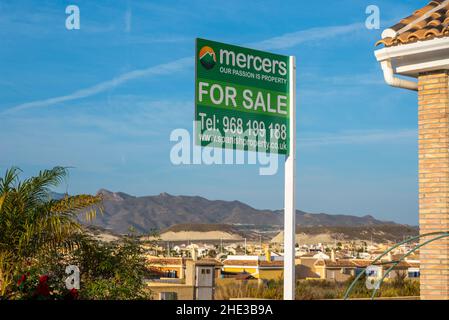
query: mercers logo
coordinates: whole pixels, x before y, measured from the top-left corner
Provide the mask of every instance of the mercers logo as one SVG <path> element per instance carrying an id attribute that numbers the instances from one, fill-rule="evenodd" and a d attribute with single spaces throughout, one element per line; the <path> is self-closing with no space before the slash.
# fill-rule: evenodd
<path id="1" fill-rule="evenodd" d="M 203 46 L 205 47 L 202 47 L 199 53 L 199 59 L 202 65 L 205 69 L 209 70 L 213 68 L 217 61 L 215 52 L 212 48 L 208 46 Z"/>

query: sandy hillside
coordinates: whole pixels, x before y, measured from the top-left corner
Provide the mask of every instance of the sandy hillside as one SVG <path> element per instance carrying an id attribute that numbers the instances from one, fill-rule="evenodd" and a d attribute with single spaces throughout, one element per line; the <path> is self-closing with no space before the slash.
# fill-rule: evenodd
<path id="1" fill-rule="evenodd" d="M 199 240 L 242 240 L 242 238 L 238 235 L 220 231 L 209 231 L 205 232 L 189 231 L 181 231 L 177 232 L 169 231 L 161 234 L 160 239 L 167 241 L 176 241 Z"/>

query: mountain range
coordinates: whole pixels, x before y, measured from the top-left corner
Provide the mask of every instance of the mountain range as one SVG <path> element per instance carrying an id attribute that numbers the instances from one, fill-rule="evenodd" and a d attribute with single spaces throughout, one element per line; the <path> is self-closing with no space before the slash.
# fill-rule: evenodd
<path id="1" fill-rule="evenodd" d="M 102 189 L 97 192 L 103 196 L 104 213 L 98 215 L 90 224 L 122 234 L 128 233 L 131 228 L 140 233 L 148 233 L 155 230 L 161 230 L 179 224 L 222 224 L 238 226 L 245 225 L 249 227 L 260 228 L 267 226 L 283 226 L 283 210 L 259 210 L 239 201 L 210 200 L 197 196 L 176 196 L 164 193 L 158 195 L 137 197 L 121 192 L 113 192 Z M 301 226 L 354 227 L 361 226 L 394 225 L 394 222 L 378 220 L 369 215 L 361 217 L 350 215 L 335 215 L 323 213 L 308 213 L 297 210 L 297 224 Z"/>

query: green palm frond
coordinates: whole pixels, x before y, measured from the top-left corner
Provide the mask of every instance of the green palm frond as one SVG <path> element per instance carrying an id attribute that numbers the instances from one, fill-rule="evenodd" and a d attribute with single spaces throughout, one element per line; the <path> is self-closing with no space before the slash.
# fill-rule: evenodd
<path id="1" fill-rule="evenodd" d="M 88 195 L 79 195 L 75 196 L 68 196 L 58 201 L 54 201 L 51 211 L 60 214 L 67 214 L 75 216 L 80 212 L 84 210 L 85 220 L 89 222 L 96 218 L 97 212 L 103 213 L 102 200 L 103 200 L 100 195 L 96 196 Z"/>
<path id="2" fill-rule="evenodd" d="M 18 175 L 20 171 L 21 170 L 15 167 L 13 167 L 7 170 L 6 171 L 4 178 L 0 178 L 0 194 L 4 194 L 8 192 L 13 186 L 18 179 Z"/>
<path id="3" fill-rule="evenodd" d="M 51 189 L 59 185 L 68 175 L 67 169 L 62 167 L 56 167 L 49 170 L 43 170 L 36 176 L 20 181 L 18 175 L 21 171 L 17 168 L 12 168 L 6 171 L 5 176 L 0 178 L 0 252 L 7 252 L 15 264 L 19 265 L 44 250 L 71 250 L 80 244 L 74 241 L 81 233 L 82 229 L 77 217 L 81 212 L 85 212 L 87 218 L 91 220 L 96 216 L 97 212 L 102 212 L 102 198 L 98 196 L 85 195 L 67 196 L 59 200 L 51 199 Z"/>
<path id="4" fill-rule="evenodd" d="M 56 167 L 52 169 L 40 171 L 36 177 L 32 177 L 25 180 L 21 183 L 18 183 L 16 189 L 21 201 L 25 204 L 30 207 L 46 202 L 50 199 L 51 189 L 49 188 L 58 186 L 66 177 L 68 174 L 67 169 L 62 167 Z"/>

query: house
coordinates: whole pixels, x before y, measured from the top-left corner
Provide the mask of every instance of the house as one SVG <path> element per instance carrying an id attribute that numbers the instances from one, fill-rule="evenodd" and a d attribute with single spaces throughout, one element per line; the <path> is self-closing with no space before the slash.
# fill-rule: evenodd
<path id="1" fill-rule="evenodd" d="M 278 280 L 282 278 L 283 276 L 284 267 L 284 263 L 283 258 L 282 260 L 278 260 L 274 261 L 271 260 L 267 261 L 260 261 L 259 264 L 258 272 L 256 273 L 255 278 L 259 279 L 268 280 Z"/>
<path id="2" fill-rule="evenodd" d="M 350 259 L 341 259 L 337 260 L 322 261 L 320 265 L 322 271 L 321 274 L 325 276 L 323 279 L 327 280 L 331 280 L 339 282 L 343 282 L 365 270 L 365 268 L 372 264 L 372 260 Z"/>
<path id="3" fill-rule="evenodd" d="M 309 253 L 308 249 L 305 249 L 300 247 L 296 247 L 295 250 L 295 255 L 296 257 L 300 257 L 305 255 Z"/>
<path id="4" fill-rule="evenodd" d="M 229 256 L 223 261 L 222 272 L 224 276 L 232 276 L 234 277 L 240 274 L 245 273 L 249 274 L 256 279 L 271 280 L 277 280 L 283 277 L 283 257 L 272 253 L 268 253 L 264 256 L 247 256 L 243 255 L 239 256 Z"/>
<path id="5" fill-rule="evenodd" d="M 146 282 L 147 286 L 150 290 L 152 299 L 159 300 L 214 300 L 215 280 L 214 272 L 216 264 L 211 260 L 186 260 L 185 279 L 153 279 Z"/>
<path id="6" fill-rule="evenodd" d="M 224 250 L 225 248 L 226 252 L 232 253 L 230 254 L 235 255 L 237 254 L 237 249 L 236 251 L 237 246 L 235 245 L 228 245 L 230 246 L 225 246 Z"/>
<path id="7" fill-rule="evenodd" d="M 182 279 L 185 279 L 186 273 L 187 263 L 193 260 L 197 261 L 196 257 L 191 258 L 177 257 L 157 257 L 151 256 L 147 258 L 147 262 L 148 268 L 151 272 L 154 278 Z M 214 259 L 202 259 L 199 261 L 207 262 L 215 266 L 214 270 L 214 274 L 215 278 L 220 277 L 221 271 L 221 263 Z"/>
<path id="8" fill-rule="evenodd" d="M 325 268 L 325 261 L 329 260 L 333 260 L 333 261 L 337 259 L 337 254 L 333 249 L 330 256 L 321 252 L 317 253 L 313 253 L 301 256 L 300 258 L 295 260 L 296 270 L 296 279 L 326 279 Z M 338 255 L 340 258 L 341 253 Z"/>
<path id="9" fill-rule="evenodd" d="M 320 267 L 324 264 L 324 260 L 315 258 L 311 255 L 306 255 L 308 256 L 303 256 L 295 260 L 296 276 L 297 279 L 324 279 L 324 270 Z"/>
<path id="10" fill-rule="evenodd" d="M 313 255 L 313 258 L 323 260 L 329 260 L 331 257 L 330 256 L 326 254 L 321 251 L 318 252 Z"/>
<path id="11" fill-rule="evenodd" d="M 225 275 L 235 275 L 243 273 L 247 273 L 253 275 L 255 275 L 258 271 L 258 256 L 248 256 L 244 258 L 238 258 L 241 256 L 229 256 L 223 261 L 222 274 Z"/>
<path id="12" fill-rule="evenodd" d="M 331 259 L 322 259 L 311 256 L 303 256 L 295 261 L 296 267 L 296 273 L 297 279 L 319 279 L 333 281 L 343 282 L 357 275 L 361 272 L 365 272 L 367 267 L 373 265 L 374 260 L 370 259 L 362 259 L 346 258 L 340 259 L 336 258 L 335 253 L 332 253 Z M 411 278 L 416 279 L 420 277 L 420 271 L 419 260 L 404 260 L 397 265 L 386 277 L 387 281 L 400 275 L 402 275 L 407 278 Z M 393 262 L 387 263 L 391 260 L 386 259 L 382 261 L 382 272 L 385 272 L 391 266 Z"/>
<path id="13" fill-rule="evenodd" d="M 365 272 L 366 268 L 373 265 L 373 260 L 357 259 L 342 259 L 340 260 L 321 260 L 319 266 L 322 272 L 319 274 L 324 275 L 324 280 L 332 280 L 340 282 L 344 282 L 357 275 L 361 272 Z M 419 262 L 414 262 L 402 261 L 391 270 L 386 277 L 385 280 L 393 279 L 399 276 L 403 276 L 406 278 L 418 279 L 420 275 L 419 270 Z M 378 276 L 382 276 L 392 265 L 392 263 L 387 263 L 380 265 L 379 264 L 381 272 Z"/>
<path id="14" fill-rule="evenodd" d="M 151 257 L 147 257 L 147 262 L 148 268 L 151 272 L 154 277 L 163 278 L 184 278 L 184 274 L 186 262 L 186 259 L 181 257 L 153 257 L 149 256 Z"/>
<path id="15" fill-rule="evenodd" d="M 172 250 L 176 252 L 177 255 L 180 255 L 182 252 L 183 248 L 177 245 L 176 244 L 173 248 L 172 246 Z"/>
<path id="16" fill-rule="evenodd" d="M 382 68 L 386 83 L 392 86 L 418 92 L 418 108 L 409 110 L 418 113 L 418 133 L 419 167 L 418 171 L 419 189 L 419 226 L 422 242 L 433 239 L 426 234 L 437 232 L 446 232 L 449 228 L 449 208 L 447 201 L 449 194 L 449 9 L 449 1 L 441 0 L 433 0 L 393 26 L 383 31 L 382 38 L 377 44 L 385 46 L 375 51 L 375 55 Z M 420 294 L 422 299 L 449 299 L 449 273 L 444 271 L 449 270 L 449 242 L 443 238 L 435 241 L 430 245 L 420 248 L 421 269 Z"/>

